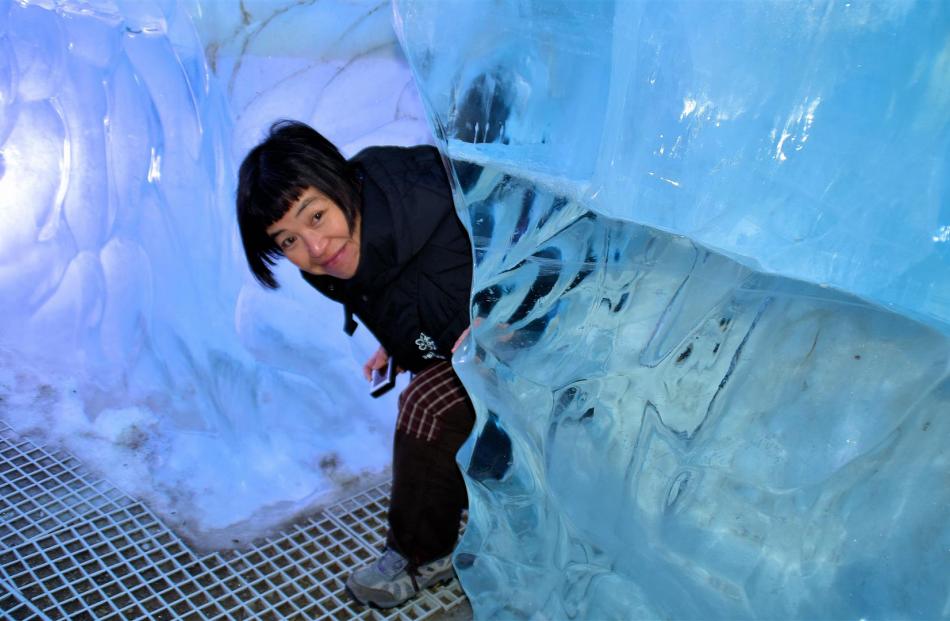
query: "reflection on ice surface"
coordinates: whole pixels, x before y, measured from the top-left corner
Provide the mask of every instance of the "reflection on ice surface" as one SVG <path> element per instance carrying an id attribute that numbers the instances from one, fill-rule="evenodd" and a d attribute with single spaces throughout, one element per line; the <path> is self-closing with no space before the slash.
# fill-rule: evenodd
<path id="1" fill-rule="evenodd" d="M 812 0 L 785 2 L 524 1 L 492 4 L 458 0 L 396 0 L 397 28 L 436 132 L 451 161 L 459 206 L 475 240 L 474 335 L 455 362 L 478 407 L 477 432 L 459 456 L 473 497 L 469 526 L 456 561 L 478 618 L 934 618 L 948 615 L 950 456 L 944 440 L 950 428 L 950 247 L 941 231 L 950 223 L 949 4 L 936 2 L 865 3 Z"/>

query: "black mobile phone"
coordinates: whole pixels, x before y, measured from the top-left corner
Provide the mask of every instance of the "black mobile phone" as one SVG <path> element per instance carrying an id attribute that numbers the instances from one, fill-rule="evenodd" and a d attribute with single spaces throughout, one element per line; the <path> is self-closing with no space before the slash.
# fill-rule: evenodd
<path id="1" fill-rule="evenodd" d="M 396 365 L 390 356 L 386 366 L 372 371 L 370 394 L 375 398 L 384 394 L 395 386 L 396 374 Z"/>

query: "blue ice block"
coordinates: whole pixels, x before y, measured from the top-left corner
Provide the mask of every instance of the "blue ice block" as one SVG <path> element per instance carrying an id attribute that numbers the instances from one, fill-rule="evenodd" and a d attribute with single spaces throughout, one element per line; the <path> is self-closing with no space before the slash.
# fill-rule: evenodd
<path id="1" fill-rule="evenodd" d="M 869 3 L 795 2 L 441 2 L 396 0 L 396 27 L 422 92 L 431 124 L 449 159 L 459 207 L 475 242 L 474 336 L 455 358 L 456 366 L 476 404 L 479 424 L 458 457 L 470 491 L 472 515 L 455 563 L 478 618 L 566 619 L 693 618 L 934 618 L 950 616 L 949 456 L 945 439 L 950 431 L 950 72 L 950 4 L 934 2 Z"/>

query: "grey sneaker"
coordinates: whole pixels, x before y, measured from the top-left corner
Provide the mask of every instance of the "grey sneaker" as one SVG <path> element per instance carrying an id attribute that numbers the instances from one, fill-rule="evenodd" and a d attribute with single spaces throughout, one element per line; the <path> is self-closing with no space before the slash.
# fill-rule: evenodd
<path id="1" fill-rule="evenodd" d="M 361 603 L 383 608 L 394 607 L 410 599 L 421 590 L 440 582 L 447 581 L 453 577 L 453 570 L 451 555 L 446 556 L 419 567 L 417 575 L 413 576 L 407 571 L 408 561 L 392 549 L 386 548 L 379 559 L 354 571 L 347 580 L 346 587 L 350 594 Z"/>

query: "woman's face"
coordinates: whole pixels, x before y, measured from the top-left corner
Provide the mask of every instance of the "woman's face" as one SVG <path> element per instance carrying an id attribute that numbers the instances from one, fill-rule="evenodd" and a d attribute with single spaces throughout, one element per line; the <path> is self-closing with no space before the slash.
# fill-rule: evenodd
<path id="1" fill-rule="evenodd" d="M 304 191 L 288 210 L 282 218 L 267 228 L 266 232 L 289 260 L 301 270 L 314 275 L 327 275 L 342 279 L 352 278 L 356 271 L 360 256 L 360 223 L 358 215 L 352 234 L 344 214 L 338 205 L 318 190 L 311 187 Z"/>

